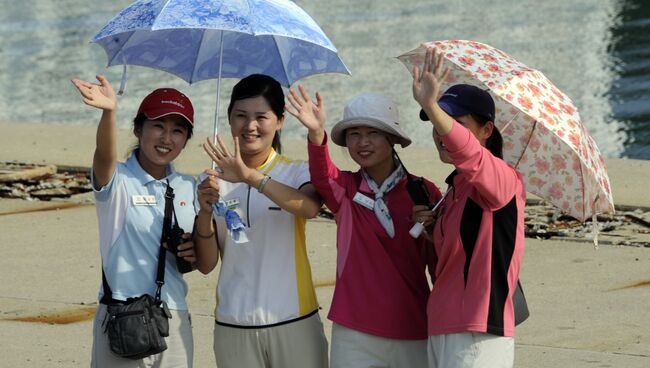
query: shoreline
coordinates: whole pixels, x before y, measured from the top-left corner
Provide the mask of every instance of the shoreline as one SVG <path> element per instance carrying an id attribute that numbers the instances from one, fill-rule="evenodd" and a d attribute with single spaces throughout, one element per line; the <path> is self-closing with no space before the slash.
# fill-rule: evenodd
<path id="1" fill-rule="evenodd" d="M 93 155 L 96 127 L 76 125 L 30 123 L 28 124 L 0 121 L 0 146 L 2 150 L 0 161 L 14 161 L 39 164 L 48 164 L 91 167 Z M 605 159 L 615 205 L 631 207 L 650 207 L 650 196 L 640 196 L 643 190 L 650 187 L 650 175 L 644 174 L 650 172 L 650 160 L 625 159 L 613 158 Z M 432 142 L 430 146 L 414 145 L 404 149 L 398 148 L 398 153 L 404 163 L 414 175 L 423 176 L 440 187 L 444 187 L 444 180 L 453 167 L 440 163 Z M 209 158 L 203 151 L 201 146 L 207 134 L 200 132 L 189 140 L 185 149 L 174 163 L 178 171 L 193 175 L 197 175 L 210 166 L 211 162 Z M 283 153 L 293 159 L 307 160 L 306 140 L 292 138 L 282 138 Z M 118 153 L 120 162 L 126 158 L 130 149 L 136 142 L 131 131 L 127 129 L 118 129 Z M 342 169 L 355 169 L 356 165 L 349 157 L 345 149 L 330 143 L 330 153 L 334 162 Z"/>

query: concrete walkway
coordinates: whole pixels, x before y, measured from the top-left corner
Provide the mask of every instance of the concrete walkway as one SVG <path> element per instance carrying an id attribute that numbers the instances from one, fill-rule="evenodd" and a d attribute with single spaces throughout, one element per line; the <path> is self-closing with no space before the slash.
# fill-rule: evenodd
<path id="1" fill-rule="evenodd" d="M 584 368 L 601 367 L 650 368 L 650 248 L 603 245 L 596 251 L 590 242 L 527 239 L 521 278 L 532 315 L 516 332 L 516 367 L 527 368 L 565 367 Z M 50 203 L 0 199 L 0 321 L 0 367 L 88 367 L 90 359 L 92 316 L 101 279 L 95 210 L 93 204 L 84 204 L 83 196 L 77 199 L 82 205 L 56 210 L 43 211 Z M 50 139 L 39 140 L 38 150 L 24 149 L 43 128 L 0 123 L 0 130 L 12 133 L 0 135 L 0 145 L 3 149 L 0 159 L 26 161 L 88 166 L 92 150 L 85 147 L 93 142 L 93 129 L 59 126 L 48 129 Z M 218 269 L 206 277 L 195 271 L 186 277 L 190 286 L 189 303 L 194 318 L 195 367 L 213 367 L 212 339 L 214 298 Z M 309 254 L 328 337 L 332 326 L 326 317 L 332 295 L 335 265 L 335 227 L 333 222 L 320 219 L 308 222 Z M 608 160 L 608 168 L 617 205 L 650 207 L 650 196 L 642 195 L 650 186 L 650 161 Z M 429 177 L 440 184 L 449 169 L 433 163 L 433 148 L 408 149 L 402 158 L 412 172 Z M 183 172 L 198 173 L 208 161 L 201 154 L 199 138 L 192 143 L 184 157 L 193 158 L 181 162 Z M 300 158 L 304 151 L 304 142 L 287 146 L 290 156 Z M 343 167 L 346 163 L 343 153 L 333 148 L 332 153 Z M 17 213 L 29 209 L 39 211 Z"/>

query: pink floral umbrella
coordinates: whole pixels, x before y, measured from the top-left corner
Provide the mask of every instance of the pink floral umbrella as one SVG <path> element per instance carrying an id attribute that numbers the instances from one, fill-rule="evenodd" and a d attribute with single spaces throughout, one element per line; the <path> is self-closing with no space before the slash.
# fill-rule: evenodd
<path id="1" fill-rule="evenodd" d="M 572 101 L 540 72 L 521 63 L 502 51 L 478 42 L 462 40 L 445 40 L 427 43 L 398 57 L 410 71 L 414 65 L 422 66 L 427 48 L 434 48 L 445 57 L 444 63 L 451 69 L 443 90 L 448 86 L 462 83 L 474 85 L 489 91 L 496 103 L 496 124 L 504 138 L 504 159 L 511 164 L 524 175 L 527 190 L 557 206 L 564 212 L 582 221 L 598 213 L 614 213 L 614 207 L 610 184 L 602 155 L 581 121 L 579 114 Z"/>

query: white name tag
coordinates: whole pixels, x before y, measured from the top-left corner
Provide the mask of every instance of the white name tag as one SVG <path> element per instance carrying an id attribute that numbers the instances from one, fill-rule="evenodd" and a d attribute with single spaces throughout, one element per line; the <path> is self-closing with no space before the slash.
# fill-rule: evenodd
<path id="1" fill-rule="evenodd" d="M 233 210 L 239 207 L 240 203 L 240 200 L 238 199 L 231 199 L 225 201 L 226 206 L 228 209 Z"/>
<path id="2" fill-rule="evenodd" d="M 353 201 L 371 210 L 375 209 L 374 208 L 374 200 L 364 195 L 359 192 L 357 192 L 353 198 Z"/>
<path id="3" fill-rule="evenodd" d="M 157 204 L 157 200 L 155 196 L 147 195 L 133 195 L 132 197 L 132 201 L 134 205 L 139 206 L 153 206 Z"/>

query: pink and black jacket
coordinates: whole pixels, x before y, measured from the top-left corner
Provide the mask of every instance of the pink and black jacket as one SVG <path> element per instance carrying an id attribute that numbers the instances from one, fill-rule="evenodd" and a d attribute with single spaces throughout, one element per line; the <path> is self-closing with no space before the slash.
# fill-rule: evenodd
<path id="1" fill-rule="evenodd" d="M 449 188 L 434 228 L 434 245 L 438 261 L 435 272 L 435 282 L 427 304 L 428 326 L 428 335 L 435 335 L 468 332 L 480 332 L 503 336 L 514 336 L 514 311 L 512 298 L 517 282 L 524 249 L 524 211 L 526 194 L 521 174 L 501 159 L 493 155 L 481 145 L 471 132 L 455 121 L 451 132 L 440 137 L 457 169 L 447 179 Z"/>

